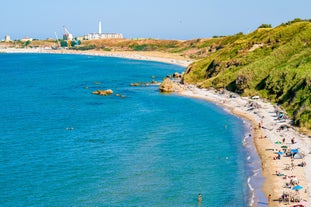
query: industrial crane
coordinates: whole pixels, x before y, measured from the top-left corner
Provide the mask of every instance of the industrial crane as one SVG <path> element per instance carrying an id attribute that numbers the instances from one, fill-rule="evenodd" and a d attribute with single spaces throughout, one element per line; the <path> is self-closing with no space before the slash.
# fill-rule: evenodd
<path id="1" fill-rule="evenodd" d="M 59 48 L 61 46 L 59 41 L 57 33 L 55 32 L 56 39 L 57 43 L 57 48 Z"/>
<path id="2" fill-rule="evenodd" d="M 65 26 L 63 26 L 65 33 L 63 36 L 63 39 L 67 41 L 67 46 L 70 47 L 71 46 L 71 42 L 73 38 L 73 36 L 68 30 Z"/>

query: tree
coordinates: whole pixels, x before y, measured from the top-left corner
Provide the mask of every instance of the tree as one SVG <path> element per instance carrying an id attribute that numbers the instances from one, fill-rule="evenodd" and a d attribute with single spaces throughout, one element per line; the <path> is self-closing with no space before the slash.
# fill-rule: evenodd
<path id="1" fill-rule="evenodd" d="M 28 47 L 31 41 L 29 40 L 25 42 L 25 46 Z"/>
<path id="2" fill-rule="evenodd" d="M 263 24 L 258 27 L 259 28 L 272 28 L 272 25 L 270 24 Z"/>
<path id="3" fill-rule="evenodd" d="M 70 46 L 73 47 L 77 45 L 76 42 L 76 40 L 75 42 L 74 40 L 70 42 Z"/>
<path id="4" fill-rule="evenodd" d="M 60 42 L 60 46 L 63 47 L 68 47 L 67 41 L 61 40 Z"/>

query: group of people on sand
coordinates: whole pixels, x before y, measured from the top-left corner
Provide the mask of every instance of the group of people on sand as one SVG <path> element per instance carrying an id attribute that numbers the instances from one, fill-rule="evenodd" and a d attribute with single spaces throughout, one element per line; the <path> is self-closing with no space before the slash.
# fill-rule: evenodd
<path id="1" fill-rule="evenodd" d="M 293 138 L 295 137 L 291 138 L 291 144 L 295 144 L 296 142 L 295 143 L 295 138 Z M 287 138 L 283 137 L 282 142 L 282 144 L 285 144 L 286 139 Z"/>
<path id="2" fill-rule="evenodd" d="M 281 202 L 300 202 L 301 200 L 300 193 L 299 195 L 299 190 L 292 190 L 299 185 L 299 179 L 294 175 L 288 176 L 285 174 L 278 171 L 276 171 L 275 174 L 276 176 L 280 176 L 285 182 L 283 186 L 284 189 L 290 189 L 288 192 L 284 191 L 280 197 L 279 200 Z M 282 153 L 281 149 L 276 152 L 277 156 L 273 157 L 274 161 L 275 160 L 281 159 L 281 155 L 283 154 L 290 159 L 290 164 L 287 164 L 284 170 L 289 170 L 293 173 L 295 167 L 296 166 L 305 167 L 307 162 L 303 161 L 296 165 L 295 165 L 294 161 L 294 157 L 296 153 L 291 150 L 290 149 L 290 148 L 284 148 Z M 295 138 L 292 138 L 290 143 L 295 145 Z M 281 143 L 285 144 L 286 139 L 284 138 L 283 138 Z"/>
<path id="3" fill-rule="evenodd" d="M 305 167 L 306 163 L 304 160 L 298 163 L 300 164 L 295 163 L 295 159 L 302 157 L 295 155 L 298 153 L 298 149 L 291 149 L 291 147 L 294 147 L 297 142 L 295 137 L 285 138 L 285 136 L 294 136 L 290 133 L 286 133 L 285 130 L 290 130 L 290 126 L 283 124 L 275 129 L 277 133 L 277 136 L 281 136 L 281 140 L 275 142 L 276 146 L 280 143 L 280 147 L 276 147 L 279 149 L 271 149 L 274 153 L 273 160 L 288 159 L 288 164 L 284 165 L 284 170 L 288 170 L 292 173 L 290 176 L 283 172 L 278 170 L 274 172 L 276 176 L 280 177 L 279 179 L 283 180 L 284 184 L 283 183 L 284 192 L 276 198 L 281 202 L 299 202 L 302 200 L 301 195 L 298 191 L 303 187 L 299 185 L 299 177 L 296 176 L 295 171 L 295 166 L 301 167 Z M 258 129 L 267 129 L 263 125 L 262 119 L 257 125 Z M 286 118 L 283 113 L 278 113 L 277 116 L 278 117 L 277 121 Z M 267 134 L 263 134 L 258 137 L 260 139 L 267 138 Z M 270 193 L 267 198 L 270 204 L 272 195 Z M 279 161 L 274 161 L 277 162 Z"/>

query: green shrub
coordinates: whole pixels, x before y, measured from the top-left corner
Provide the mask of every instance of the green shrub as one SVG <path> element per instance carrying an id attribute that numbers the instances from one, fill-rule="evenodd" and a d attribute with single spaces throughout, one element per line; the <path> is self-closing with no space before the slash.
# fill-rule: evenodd
<path id="1" fill-rule="evenodd" d="M 82 50 L 82 51 L 95 49 L 97 47 L 94 45 L 87 45 L 83 46 L 78 46 L 71 49 L 78 50 Z"/>
<path id="2" fill-rule="evenodd" d="M 143 44 L 141 45 L 130 45 L 129 48 L 133 49 L 135 51 L 146 51 L 148 47 L 148 45 L 147 44 Z"/>
<path id="3" fill-rule="evenodd" d="M 272 25 L 270 24 L 263 24 L 258 27 L 259 28 L 272 28 Z"/>

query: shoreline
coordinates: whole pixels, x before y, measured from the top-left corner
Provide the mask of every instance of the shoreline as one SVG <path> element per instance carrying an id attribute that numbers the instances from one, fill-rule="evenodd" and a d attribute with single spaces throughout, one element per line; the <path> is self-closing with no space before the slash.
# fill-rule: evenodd
<path id="1" fill-rule="evenodd" d="M 261 189 L 267 198 L 270 193 L 273 196 L 268 206 L 276 207 L 279 206 L 289 206 L 272 200 L 276 200 L 281 197 L 283 191 L 288 191 L 288 189 L 283 188 L 284 182 L 289 180 L 275 175 L 275 171 L 284 172 L 289 176 L 296 175 L 300 182 L 299 184 L 305 188 L 299 192 L 302 199 L 311 202 L 311 196 L 310 192 L 311 188 L 311 173 L 306 173 L 311 171 L 311 138 L 298 132 L 297 129 L 287 128 L 287 130 L 277 131 L 277 129 L 285 123 L 276 121 L 273 113 L 275 109 L 272 104 L 259 100 L 253 100 L 234 94 L 235 98 L 230 98 L 229 94 L 219 94 L 212 90 L 200 89 L 191 85 L 179 85 L 177 93 L 183 96 L 187 96 L 193 98 L 198 98 L 213 102 L 222 107 L 230 110 L 233 114 L 249 121 L 251 126 L 252 139 L 260 159 L 261 165 L 261 176 L 265 179 Z M 37 53 L 60 54 L 72 54 L 124 58 L 129 59 L 162 62 L 186 67 L 193 61 L 177 55 L 169 54 L 158 52 L 138 52 L 134 51 L 118 52 L 109 52 L 93 50 L 85 51 L 61 50 L 49 50 L 39 48 L 35 49 L 0 49 L 0 53 Z M 286 145 L 304 150 L 306 155 L 303 160 L 307 163 L 306 167 L 296 167 L 301 160 L 295 160 L 296 168 L 292 171 L 283 171 L 284 166 L 290 164 L 290 158 L 282 157 L 281 160 L 274 160 L 275 154 L 281 146 L 274 143 L 279 141 L 286 137 Z M 254 101 L 262 107 L 251 111 L 247 105 L 249 101 Z M 292 136 L 294 136 L 297 142 L 293 146 L 289 143 Z M 256 203 L 252 206 L 267 206 L 264 202 L 260 204 Z M 262 123 L 262 127 L 258 128 L 258 123 Z M 290 206 L 295 205 L 292 202 Z"/>
<path id="2" fill-rule="evenodd" d="M 59 54 L 65 54 L 88 55 L 95 56 L 112 57 L 129 59 L 147 61 L 152 61 L 165 63 L 177 65 L 184 67 L 186 67 L 194 61 L 188 58 L 185 58 L 179 55 L 175 54 L 161 52 L 149 51 L 110 51 L 90 50 L 82 51 L 76 50 L 72 50 L 64 49 L 58 50 L 39 48 L 30 49 L 26 48 L 22 48 L 18 49 L 14 48 L 2 49 L 0 47 L 0 53 L 26 53 Z"/>
<path id="3" fill-rule="evenodd" d="M 296 191 L 287 188 L 283 188 L 286 182 L 290 182 L 289 178 L 283 178 L 286 176 L 277 176 L 276 171 L 280 172 L 288 176 L 296 176 L 299 181 L 299 185 L 303 186 L 303 189 L 299 191 L 300 198 L 304 201 L 310 201 L 311 177 L 311 170 L 310 166 L 311 162 L 311 139 L 306 135 L 300 134 L 296 129 L 290 128 L 280 131 L 276 130 L 282 125 L 287 124 L 290 120 L 283 122 L 278 121 L 274 115 L 275 107 L 271 104 L 259 99 L 253 100 L 228 92 L 224 94 L 220 94 L 214 90 L 200 89 L 192 85 L 180 85 L 176 86 L 178 94 L 189 97 L 203 99 L 214 103 L 224 108 L 229 109 L 231 113 L 244 119 L 247 119 L 251 124 L 251 131 L 253 141 L 261 162 L 261 174 L 265 179 L 262 186 L 262 190 L 266 196 L 266 200 L 255 204 L 252 206 L 267 206 L 267 201 L 268 195 L 271 194 L 271 200 L 268 204 L 271 207 L 289 206 L 288 203 L 279 202 L 283 192 L 288 192 L 293 195 L 297 193 Z M 283 155 L 280 160 L 275 160 L 278 150 L 281 150 L 281 144 L 275 144 L 276 142 L 281 141 L 284 137 L 286 141 L 283 143 L 293 149 L 296 148 L 305 152 L 305 157 L 302 159 L 308 164 L 304 167 L 297 166 L 302 160 L 300 159 L 295 159 L 294 164 L 295 166 L 293 170 L 284 170 L 284 167 L 291 164 L 291 158 Z M 249 101 L 259 104 L 260 108 L 250 110 L 250 107 L 248 107 Z M 296 143 L 291 145 L 290 138 L 295 137 Z M 289 205 L 292 206 L 299 202 L 289 204 Z M 258 126 L 260 122 L 261 127 Z M 234 98 L 231 97 L 233 94 Z"/>

